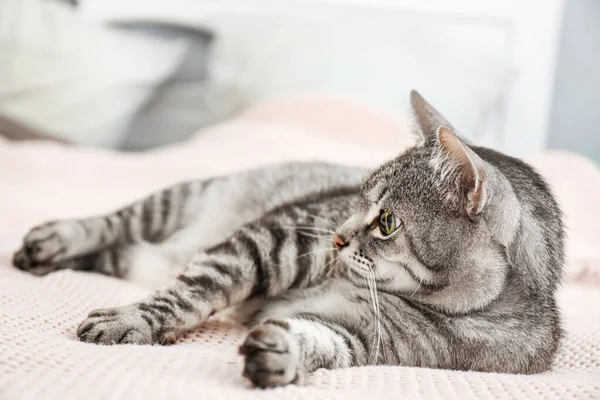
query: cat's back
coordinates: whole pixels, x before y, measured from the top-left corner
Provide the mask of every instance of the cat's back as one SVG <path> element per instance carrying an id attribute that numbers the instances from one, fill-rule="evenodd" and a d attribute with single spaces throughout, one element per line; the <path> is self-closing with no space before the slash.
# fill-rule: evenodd
<path id="1" fill-rule="evenodd" d="M 293 162 L 289 163 L 261 167 L 230 176 L 231 185 L 241 188 L 239 196 L 247 200 L 252 199 L 259 203 L 267 210 L 298 201 L 310 196 L 326 195 L 342 188 L 354 188 L 356 193 L 368 171 L 364 169 L 320 162 Z"/>

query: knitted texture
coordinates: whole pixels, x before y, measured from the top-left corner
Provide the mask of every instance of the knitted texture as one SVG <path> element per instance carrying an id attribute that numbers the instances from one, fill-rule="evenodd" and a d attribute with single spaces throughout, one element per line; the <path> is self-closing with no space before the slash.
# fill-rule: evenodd
<path id="1" fill-rule="evenodd" d="M 8 259 L 2 256 L 0 274 L 0 397 L 7 400 L 32 399 L 84 399 L 88 400 L 125 399 L 222 399 L 243 398 L 330 399 L 401 398 L 405 399 L 470 398 L 566 398 L 575 395 L 582 398 L 599 398 L 600 390 L 600 307 L 600 291 L 596 288 L 573 284 L 565 285 L 560 296 L 560 304 L 564 312 L 566 334 L 552 370 L 543 374 L 527 376 L 452 371 L 402 367 L 365 367 L 331 371 L 320 370 L 313 373 L 304 387 L 293 386 L 272 390 L 253 389 L 241 376 L 243 358 L 236 352 L 245 335 L 245 329 L 226 320 L 211 320 L 199 331 L 188 335 L 173 346 L 100 346 L 78 342 L 74 334 L 76 327 L 92 308 L 123 305 L 138 299 L 146 293 L 130 284 L 110 278 L 91 274 L 63 271 L 39 279 L 8 267 Z"/>

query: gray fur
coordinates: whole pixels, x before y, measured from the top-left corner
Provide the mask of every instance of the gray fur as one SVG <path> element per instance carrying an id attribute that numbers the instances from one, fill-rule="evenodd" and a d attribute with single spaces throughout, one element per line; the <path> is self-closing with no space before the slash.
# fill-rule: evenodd
<path id="1" fill-rule="evenodd" d="M 51 222 L 32 229 L 14 258 L 15 267 L 40 275 L 62 268 L 90 270 L 142 282 L 141 276 L 153 266 L 142 258 L 155 253 L 172 276 L 172 283 L 140 302 L 120 308 L 92 311 L 76 332 L 81 341 L 102 344 L 172 344 L 183 332 L 197 328 L 213 313 L 234 308 L 253 328 L 239 350 L 245 357 L 245 375 L 260 388 L 303 382 L 306 374 L 316 369 L 378 364 L 516 373 L 539 373 L 549 368 L 561 336 L 560 320 L 555 298 L 563 267 L 563 229 L 560 211 L 544 180 L 528 164 L 486 148 L 472 146 L 458 136 L 454 128 L 415 91 L 410 98 L 423 142 L 369 173 L 361 170 L 323 164 L 296 164 L 268 167 L 209 180 L 184 183 L 156 193 L 113 214 L 89 219 Z M 387 236 L 378 227 L 384 209 L 394 215 L 397 229 Z M 333 246 L 334 232 L 338 235 L 337 250 Z"/>

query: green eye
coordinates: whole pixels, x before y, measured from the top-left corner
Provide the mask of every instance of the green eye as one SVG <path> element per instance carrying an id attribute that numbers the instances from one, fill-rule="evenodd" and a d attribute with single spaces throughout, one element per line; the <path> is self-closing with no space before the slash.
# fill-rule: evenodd
<path id="1" fill-rule="evenodd" d="M 387 236 L 391 235 L 397 228 L 397 221 L 393 213 L 388 210 L 382 210 L 380 214 L 379 221 L 379 228 L 383 236 Z"/>

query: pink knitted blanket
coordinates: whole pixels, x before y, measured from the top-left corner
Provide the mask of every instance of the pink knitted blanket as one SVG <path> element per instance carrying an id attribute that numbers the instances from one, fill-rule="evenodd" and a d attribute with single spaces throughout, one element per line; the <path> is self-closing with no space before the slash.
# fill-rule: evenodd
<path id="1" fill-rule="evenodd" d="M 559 296 L 566 334 L 551 372 L 528 376 L 449 371 L 401 367 L 368 367 L 314 372 L 304 387 L 292 386 L 271 390 L 255 390 L 241 377 L 242 359 L 236 352 L 246 330 L 226 320 L 212 320 L 201 329 L 169 347 L 145 346 L 96 346 L 75 341 L 74 331 L 79 322 L 94 308 L 123 305 L 145 296 L 145 291 L 126 282 L 91 274 L 63 271 L 39 279 L 10 267 L 10 255 L 28 228 L 44 220 L 105 212 L 160 187 L 182 180 L 206 176 L 272 162 L 317 159 L 355 165 L 373 166 L 393 156 L 413 141 L 407 133 L 405 121 L 336 99 L 317 95 L 262 103 L 237 118 L 204 131 L 186 143 L 143 154 L 126 154 L 45 143 L 11 143 L 0 139 L 0 400 L 39 399 L 221 399 L 254 398 L 358 399 L 371 398 L 433 399 L 440 398 L 600 398 L 600 199 L 600 171 L 583 158 L 567 153 L 548 153 L 529 160 L 551 182 L 565 211 L 569 234 L 566 279 Z"/>

